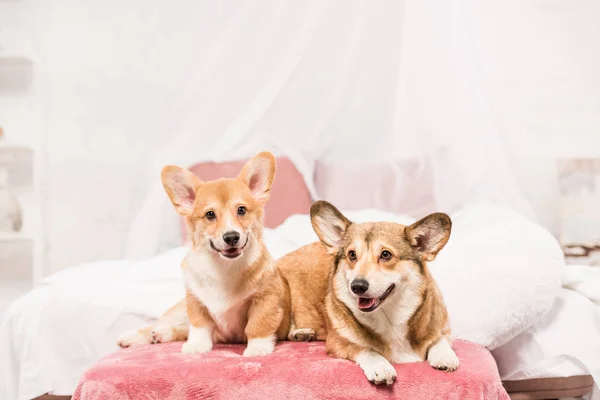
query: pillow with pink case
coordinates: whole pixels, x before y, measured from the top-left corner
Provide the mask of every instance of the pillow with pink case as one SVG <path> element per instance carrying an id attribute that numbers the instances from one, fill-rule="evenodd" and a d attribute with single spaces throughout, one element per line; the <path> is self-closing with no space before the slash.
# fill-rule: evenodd
<path id="1" fill-rule="evenodd" d="M 406 159 L 408 160 L 374 162 L 370 163 L 316 161 L 314 168 L 314 182 L 318 195 L 343 210 L 358 210 L 370 208 L 419 218 L 431 212 L 437 211 L 432 190 L 433 178 L 432 171 L 425 165 L 421 165 L 418 159 Z"/>
<path id="2" fill-rule="evenodd" d="M 309 212 L 312 200 L 303 177 L 292 162 L 288 158 L 280 157 L 276 159 L 276 172 L 274 181 L 271 190 L 270 199 L 266 206 L 265 210 L 264 219 L 265 227 L 270 228 L 274 228 L 280 225 L 288 216 L 295 214 L 306 214 Z M 203 181 L 208 181 L 223 178 L 235 178 L 240 172 L 246 161 L 218 162 L 201 162 L 188 168 Z M 183 238 L 187 240 L 187 231 L 184 223 L 182 226 Z"/>

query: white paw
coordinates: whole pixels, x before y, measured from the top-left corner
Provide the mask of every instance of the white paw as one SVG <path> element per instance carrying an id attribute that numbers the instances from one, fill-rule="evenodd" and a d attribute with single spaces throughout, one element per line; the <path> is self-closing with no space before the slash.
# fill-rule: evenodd
<path id="1" fill-rule="evenodd" d="M 169 342 L 173 340 L 173 329 L 170 325 L 161 324 L 163 325 L 158 325 L 153 329 L 152 334 L 153 339 L 155 343 L 164 343 Z"/>
<path id="2" fill-rule="evenodd" d="M 392 385 L 396 378 L 396 371 L 392 364 L 380 354 L 372 351 L 363 351 L 357 355 L 356 360 L 357 364 L 362 368 L 368 380 L 376 385 L 383 384 Z"/>
<path id="3" fill-rule="evenodd" d="M 126 348 L 134 345 L 149 344 L 150 342 L 147 337 L 146 337 L 141 333 L 137 330 L 130 330 L 123 333 L 119 336 L 117 340 L 117 344 L 121 347 Z"/>
<path id="4" fill-rule="evenodd" d="M 433 368 L 450 372 L 454 371 L 458 368 L 460 363 L 458 358 L 455 353 L 446 339 L 442 339 L 442 340 L 433 346 L 431 348 L 428 353 L 427 359 L 429 363 Z"/>
<path id="5" fill-rule="evenodd" d="M 365 366 L 362 368 L 366 376 L 369 381 L 375 384 L 381 384 L 392 385 L 396 378 L 396 371 L 394 367 L 386 360 L 385 362 L 383 361 L 378 362 L 371 365 Z"/>
<path id="6" fill-rule="evenodd" d="M 271 336 L 261 338 L 254 338 L 249 340 L 247 347 L 244 352 L 242 356 L 249 357 L 262 356 L 270 354 L 274 351 L 275 345 L 275 338 Z"/>
<path id="7" fill-rule="evenodd" d="M 193 342 L 189 340 L 183 344 L 181 352 L 188 354 L 193 354 L 210 352 L 212 349 L 212 342 L 202 341 L 197 340 Z"/>

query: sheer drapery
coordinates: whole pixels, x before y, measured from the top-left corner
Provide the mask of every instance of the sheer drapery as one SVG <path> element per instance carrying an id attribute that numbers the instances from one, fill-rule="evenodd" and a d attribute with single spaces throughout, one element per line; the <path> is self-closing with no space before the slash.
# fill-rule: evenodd
<path id="1" fill-rule="evenodd" d="M 200 41 L 196 68 L 191 76 L 172 126 L 149 165 L 147 181 L 148 194 L 131 230 L 127 256 L 137 258 L 146 257 L 179 243 L 178 222 L 160 185 L 159 172 L 164 164 L 190 165 L 205 160 L 218 161 L 244 158 L 265 149 L 290 157 L 303 174 L 315 200 L 321 193 L 360 190 L 361 181 L 338 187 L 335 181 L 315 184 L 314 173 L 317 160 L 327 168 L 360 164 L 385 169 L 392 177 L 384 204 L 359 204 L 364 207 L 379 206 L 407 214 L 439 210 L 451 212 L 474 202 L 490 202 L 511 207 L 532 217 L 531 211 L 517 184 L 511 167 L 513 162 L 506 148 L 506 137 L 519 132 L 510 120 L 511 110 L 502 95 L 502 88 L 490 71 L 488 59 L 481 57 L 480 47 L 485 45 L 478 37 L 473 24 L 476 10 L 474 2 L 434 0 L 376 1 L 307 0 L 284 2 L 219 2 L 219 6 L 207 4 L 207 12 L 214 12 L 221 20 Z M 410 203 L 402 200 L 406 193 L 416 193 L 429 201 Z"/>

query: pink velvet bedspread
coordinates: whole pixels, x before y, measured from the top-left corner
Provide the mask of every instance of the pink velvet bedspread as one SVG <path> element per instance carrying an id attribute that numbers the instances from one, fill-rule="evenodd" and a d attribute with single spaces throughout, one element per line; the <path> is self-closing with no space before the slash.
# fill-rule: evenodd
<path id="1" fill-rule="evenodd" d="M 482 399 L 510 399 L 501 382 L 496 364 L 488 350 L 472 343 L 458 341 L 453 344 L 462 365 L 457 371 L 450 373 L 435 370 L 425 363 L 395 365 L 399 376 L 392 387 L 375 386 L 368 382 L 360 368 L 352 362 L 326 356 L 323 342 L 303 343 L 280 342 L 273 354 L 265 357 L 242 358 L 243 345 L 219 345 L 210 353 L 198 355 L 180 354 L 182 342 L 141 346 L 120 350 L 100 360 L 83 375 L 72 400 L 179 399 L 233 399 L 240 400 L 263 399 L 296 399 L 300 400 L 321 399 L 455 399 L 459 400 Z"/>

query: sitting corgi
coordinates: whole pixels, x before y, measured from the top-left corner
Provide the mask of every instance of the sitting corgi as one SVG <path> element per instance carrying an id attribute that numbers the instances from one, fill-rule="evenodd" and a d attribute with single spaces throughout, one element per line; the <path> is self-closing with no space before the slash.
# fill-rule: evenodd
<path id="1" fill-rule="evenodd" d="M 259 356 L 273 352 L 276 340 L 286 338 L 289 325 L 289 299 L 286 284 L 274 263 L 262 240 L 263 224 L 263 210 L 268 200 L 275 173 L 275 159 L 271 153 L 263 152 L 248 161 L 237 178 L 202 182 L 189 170 L 174 166 L 167 166 L 161 171 L 162 183 L 177 212 L 184 217 L 190 230 L 192 247 L 182 263 L 186 294 L 185 298 L 159 318 L 156 325 L 137 330 L 125 332 L 118 340 L 118 344 L 123 347 L 140 344 L 187 340 L 182 347 L 182 353 L 201 353 L 210 351 L 215 343 L 248 343 L 243 356 Z"/>
<path id="2" fill-rule="evenodd" d="M 353 224 L 330 203 L 318 201 L 311 208 L 311 223 L 321 242 L 307 245 L 281 258 L 277 263 L 291 289 L 292 320 L 288 339 L 297 341 L 314 340 L 326 340 L 326 350 L 331 356 L 352 360 L 362 368 L 368 380 L 376 384 L 393 384 L 397 374 L 391 363 L 406 363 L 426 360 L 436 369 L 454 371 L 459 367 L 459 361 L 451 346 L 447 313 L 441 294 L 427 267 L 427 262 L 432 260 L 448 241 L 451 229 L 451 220 L 446 214 L 438 213 L 430 215 L 409 226 L 386 222 Z"/>

